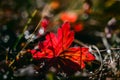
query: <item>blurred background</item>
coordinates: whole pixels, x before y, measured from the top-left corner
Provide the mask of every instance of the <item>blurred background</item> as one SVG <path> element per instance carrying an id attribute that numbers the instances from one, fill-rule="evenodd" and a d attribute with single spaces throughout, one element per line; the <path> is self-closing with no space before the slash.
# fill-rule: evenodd
<path id="1" fill-rule="evenodd" d="M 27 23 L 28 19 L 31 17 L 32 13 L 36 10 L 38 10 L 37 14 L 34 16 L 31 22 L 28 26 L 29 26 L 27 29 L 31 30 L 35 28 L 41 18 L 41 17 L 46 16 L 50 18 L 51 22 L 50 27 L 51 25 L 50 30 L 55 31 L 56 27 L 65 21 L 67 21 L 71 22 L 72 28 L 76 33 L 76 38 L 86 43 L 99 45 L 100 41 L 99 37 L 96 37 L 96 31 L 103 32 L 105 31 L 105 27 L 107 27 L 111 30 L 108 31 L 108 33 L 115 32 L 118 34 L 119 33 L 120 17 L 119 15 L 120 11 L 120 1 L 118 0 L 77 0 L 66 0 L 68 1 L 60 0 L 28 0 L 24 1 L 18 0 L 1 0 L 0 3 L 0 29 L 1 35 L 2 35 L 8 34 L 12 36 L 10 37 L 17 36 L 22 33 L 23 29 Z M 8 43 L 12 43 L 16 37 L 12 38 L 12 40 L 5 42 L 7 38 L 2 39 L 4 38 L 1 36 L 0 37 L 1 44 L 5 43 L 6 44 L 3 46 L 13 45 Z M 114 19 L 113 22 L 108 22 L 112 19 Z"/>
<path id="2" fill-rule="evenodd" d="M 33 32 L 36 28 L 37 25 L 40 25 L 40 20 L 44 18 L 48 20 L 49 20 L 49 24 L 46 29 L 49 33 L 51 31 L 53 32 L 57 32 L 57 28 L 61 26 L 61 24 L 65 22 L 66 21 L 70 22 L 71 26 L 71 28 L 75 33 L 75 39 L 79 41 L 78 43 L 82 46 L 87 45 L 95 45 L 100 49 L 106 49 L 115 47 L 116 48 L 120 48 L 120 0 L 0 0 L 0 79 L 3 80 L 1 79 L 9 80 L 7 74 L 11 74 L 8 76 L 13 76 L 13 73 L 9 73 L 11 72 L 8 67 L 5 63 L 6 57 L 6 52 L 8 52 L 8 58 L 10 61 L 14 59 L 17 53 L 21 50 L 28 38 L 27 36 Z M 34 40 L 36 41 L 31 41 L 30 45 L 26 47 L 27 50 L 32 49 L 35 44 L 36 44 L 38 40 Z M 19 68 L 23 66 L 23 64 L 30 64 L 28 59 L 27 62 L 23 63 L 20 61 L 22 63 L 18 63 L 22 65 L 15 64 L 19 67 Z M 42 32 L 39 32 L 39 28 L 35 33 L 35 36 L 39 34 L 42 35 Z M 25 80 L 38 80 L 37 78 L 35 79 L 30 78 L 26 77 Z M 23 60 L 30 57 L 28 54 Z M 30 66 L 28 66 L 29 69 L 33 68 Z M 15 78 L 11 77 L 11 80 Z M 22 37 L 19 36 L 22 34 Z M 20 78 L 16 78 L 17 80 Z M 53 79 L 49 79 L 47 80 L 51 80 Z M 20 80 L 22 79 L 21 77 Z"/>

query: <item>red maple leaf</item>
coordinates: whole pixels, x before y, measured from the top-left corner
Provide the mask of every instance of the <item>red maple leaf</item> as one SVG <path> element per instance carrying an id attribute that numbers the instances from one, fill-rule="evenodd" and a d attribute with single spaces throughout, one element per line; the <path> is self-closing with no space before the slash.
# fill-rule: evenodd
<path id="1" fill-rule="evenodd" d="M 57 35 L 52 32 L 50 32 L 50 33 L 46 35 L 46 40 L 42 42 L 39 43 L 39 47 L 40 51 L 32 50 L 31 51 L 31 52 L 33 56 L 33 58 L 38 59 L 46 58 L 48 59 L 59 58 L 64 60 L 62 60 L 65 64 L 63 65 L 67 65 L 68 62 L 65 62 L 66 60 L 73 63 L 77 64 L 82 70 L 85 66 L 85 65 L 84 61 L 85 62 L 91 61 L 96 59 L 95 58 L 89 51 L 88 48 L 80 47 L 70 47 L 70 46 L 72 43 L 74 39 L 74 32 L 70 30 L 70 24 L 67 22 L 63 24 L 61 28 L 58 29 Z"/>

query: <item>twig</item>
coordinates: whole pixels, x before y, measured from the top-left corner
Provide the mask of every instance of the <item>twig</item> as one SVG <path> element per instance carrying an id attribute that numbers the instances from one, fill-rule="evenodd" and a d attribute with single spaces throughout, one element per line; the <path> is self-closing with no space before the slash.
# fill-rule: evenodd
<path id="1" fill-rule="evenodd" d="M 17 53 L 16 58 L 20 56 L 22 53 L 20 52 L 24 50 L 29 43 L 33 35 L 39 27 L 39 25 L 41 21 L 40 19 L 40 21 L 36 27 L 33 33 L 32 34 L 32 35 L 28 41 L 25 45 L 21 50 L 19 53 L 18 51 L 18 55 Z M 15 59 L 14 59 L 10 62 L 9 67 L 15 62 Z M 32 15 L 33 18 L 37 12 L 37 10 L 35 10 Z M 27 29 L 28 25 L 24 26 L 27 28 L 24 28 L 23 32 L 23 34 L 26 29 Z M 29 18 L 27 24 L 31 22 L 31 18 L 30 20 Z M 21 36 L 23 36 L 22 34 L 19 39 L 21 39 Z"/>
<path id="2" fill-rule="evenodd" d="M 110 48 L 110 50 L 120 50 L 120 48 Z M 101 52 L 106 52 L 108 50 L 106 49 L 102 50 L 98 50 Z M 97 52 L 95 49 L 93 52 Z"/>
<path id="3" fill-rule="evenodd" d="M 27 23 L 24 28 L 22 33 L 18 38 L 13 48 L 16 49 L 16 47 L 18 44 L 21 38 L 22 38 L 25 31 L 28 27 L 28 26 L 31 22 L 33 17 L 36 15 L 37 11 L 36 9 L 32 14 L 31 18 L 28 19 Z"/>
<path id="4" fill-rule="evenodd" d="M 87 45 L 80 41 L 76 39 L 74 39 L 74 42 L 80 45 L 80 46 L 87 47 L 89 47 Z M 120 48 L 110 48 L 110 50 L 120 50 Z M 102 52 L 106 52 L 107 50 L 108 49 L 105 49 L 101 50 L 98 51 Z M 98 52 L 95 50 L 93 50 L 93 52 Z"/>
<path id="5" fill-rule="evenodd" d="M 74 39 L 74 42 L 84 47 L 89 47 L 87 45 L 80 41 L 76 39 Z"/>

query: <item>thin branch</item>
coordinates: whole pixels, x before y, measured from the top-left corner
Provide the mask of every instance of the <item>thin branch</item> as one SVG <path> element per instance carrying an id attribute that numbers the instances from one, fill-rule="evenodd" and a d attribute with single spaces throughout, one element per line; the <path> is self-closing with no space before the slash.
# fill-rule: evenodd
<path id="1" fill-rule="evenodd" d="M 74 39 L 74 42 L 84 47 L 89 47 L 87 45 L 80 41 L 76 39 Z"/>
<path id="2" fill-rule="evenodd" d="M 120 48 L 110 48 L 110 50 L 120 50 Z M 108 50 L 106 49 L 102 50 L 98 50 L 101 52 L 106 52 Z M 93 52 L 98 52 L 94 50 Z"/>
<path id="3" fill-rule="evenodd" d="M 87 45 L 80 41 L 76 39 L 74 39 L 74 42 L 80 45 L 80 46 L 87 47 L 89 47 Z M 120 50 L 120 48 L 110 48 L 110 50 Z M 101 50 L 98 51 L 102 52 L 106 52 L 107 50 L 108 49 L 105 49 Z M 93 52 L 98 52 L 95 50 L 93 50 Z"/>

